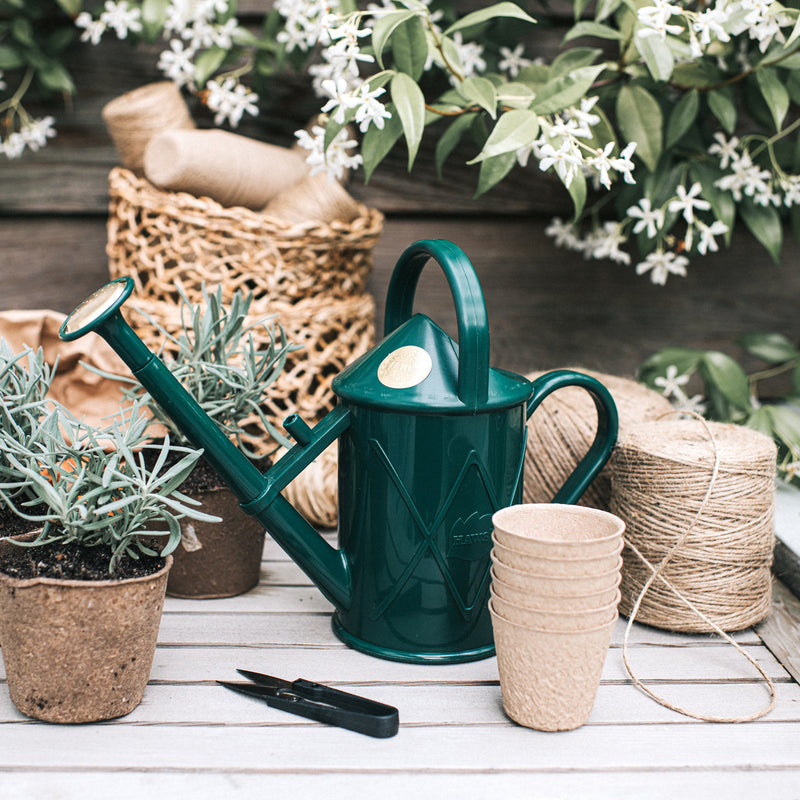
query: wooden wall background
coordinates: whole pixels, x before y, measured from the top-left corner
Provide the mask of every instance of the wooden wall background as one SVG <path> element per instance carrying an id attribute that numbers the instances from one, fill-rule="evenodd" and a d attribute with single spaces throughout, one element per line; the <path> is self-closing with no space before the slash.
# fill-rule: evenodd
<path id="1" fill-rule="evenodd" d="M 693 262 L 687 279 L 673 278 L 662 288 L 634 275 L 633 266 L 584 260 L 580 255 L 557 249 L 543 232 L 552 214 L 569 214 L 569 202 L 563 190 L 533 167 L 516 170 L 506 182 L 480 199 L 472 199 L 477 173 L 452 161 L 440 182 L 433 167 L 433 143 L 428 141 L 412 174 L 405 169 L 405 154 L 400 148 L 380 167 L 367 187 L 357 177 L 349 187 L 355 196 L 387 214 L 387 226 L 375 254 L 376 269 L 371 282 L 380 310 L 393 263 L 404 247 L 419 238 L 440 237 L 453 240 L 465 250 L 480 274 L 489 313 L 494 364 L 522 372 L 567 365 L 579 365 L 623 375 L 632 375 L 641 360 L 656 349 L 669 344 L 719 348 L 736 354 L 733 339 L 749 330 L 775 330 L 800 339 L 797 308 L 800 297 L 799 246 L 787 237 L 780 266 L 775 266 L 758 244 L 744 233 L 735 235 L 733 248 Z M 3 244 L 0 266 L 0 308 L 48 308 L 67 311 L 108 277 L 104 250 L 108 171 L 118 161 L 99 114 L 104 104 L 117 95 L 160 77 L 155 68 L 157 47 L 132 49 L 126 42 L 108 42 L 98 48 L 79 44 L 69 53 L 79 92 L 68 104 L 52 103 L 40 112 L 55 115 L 58 135 L 45 149 L 14 161 L 0 160 L 0 234 Z M 240 131 L 274 143 L 290 144 L 293 130 L 304 125 L 315 105 L 300 80 L 285 80 L 276 84 L 272 110 Z M 454 332 L 454 318 L 446 285 L 435 268 L 423 274 L 416 306 Z M 530 36 L 536 50 L 546 55 L 557 50 L 566 11 L 562 8 Z M 239 3 L 244 13 L 257 11 L 262 2 Z M 200 126 L 209 122 L 201 109 L 195 109 Z"/>

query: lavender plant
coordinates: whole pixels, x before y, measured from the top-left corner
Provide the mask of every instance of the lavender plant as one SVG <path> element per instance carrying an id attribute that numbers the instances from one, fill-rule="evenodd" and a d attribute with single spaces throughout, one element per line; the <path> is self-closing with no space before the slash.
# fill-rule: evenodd
<path id="1" fill-rule="evenodd" d="M 220 520 L 195 508 L 199 503 L 177 491 L 203 452 L 171 445 L 168 435 L 160 446 L 153 446 L 146 441 L 149 419 L 140 406 L 132 405 L 126 418 L 118 417 L 107 428 L 95 428 L 76 419 L 57 403 L 48 415 L 39 421 L 33 437 L 25 442 L 0 434 L 0 496 L 20 516 L 41 526 L 41 532 L 30 541 L 13 540 L 22 546 L 36 546 L 57 542 L 76 543 L 83 547 L 105 547 L 111 552 L 110 571 L 114 571 L 122 556 L 169 554 L 179 544 L 181 535 L 179 520 L 184 517 L 211 522 Z M 160 537 L 167 537 L 164 546 L 157 552 L 152 545 Z M 148 448 L 154 449 L 154 457 L 144 458 Z M 23 486 L 29 490 L 25 496 L 18 492 Z"/>
<path id="2" fill-rule="evenodd" d="M 557 245 L 627 266 L 657 284 L 685 274 L 690 258 L 704 256 L 729 243 L 736 224 L 747 228 L 778 262 L 787 218 L 799 229 L 800 159 L 796 143 L 800 97 L 800 33 L 798 0 L 719 0 L 676 3 L 665 0 L 574 0 L 574 19 L 550 64 L 536 56 L 536 20 L 523 8 L 507 0 L 464 14 L 433 0 L 388 0 L 359 9 L 354 0 L 277 0 L 257 34 L 240 26 L 231 0 L 107 0 L 103 3 L 57 0 L 73 17 L 83 40 L 99 43 L 105 35 L 166 42 L 158 64 L 166 76 L 203 99 L 219 124 L 238 125 L 244 114 L 257 115 L 261 79 L 287 68 L 304 69 L 320 100 L 321 124 L 296 134 L 314 171 L 328 171 L 334 178 L 361 167 L 367 180 L 390 151 L 404 143 L 412 169 L 424 137 L 435 140 L 435 161 L 440 172 L 462 140 L 475 142 L 469 164 L 476 168 L 477 194 L 488 191 L 510 173 L 534 164 L 563 184 L 575 207 L 572 220 L 554 219 L 547 230 Z M 8 135 L 3 145 L 7 155 L 20 154 Z"/>

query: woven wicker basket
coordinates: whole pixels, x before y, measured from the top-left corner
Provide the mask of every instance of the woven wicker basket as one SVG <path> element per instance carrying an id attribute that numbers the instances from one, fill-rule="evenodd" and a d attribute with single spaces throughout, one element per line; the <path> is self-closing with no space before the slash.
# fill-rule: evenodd
<path id="1" fill-rule="evenodd" d="M 372 251 L 382 231 L 384 219 L 380 212 L 360 205 L 362 214 L 351 222 L 290 224 L 241 207 L 226 208 L 208 198 L 200 198 L 184 193 L 163 192 L 126 169 L 114 168 L 109 175 L 110 197 L 107 252 L 111 277 L 130 276 L 134 279 L 137 298 L 179 301 L 176 286 L 180 285 L 191 300 L 201 298 L 201 285 L 222 286 L 226 302 L 236 289 L 253 292 L 256 299 L 266 297 L 292 303 L 321 295 L 329 298 L 347 298 L 364 291 L 367 277 L 373 266 Z"/>
<path id="2" fill-rule="evenodd" d="M 263 406 L 266 416 L 278 427 L 287 414 L 296 412 L 313 425 L 335 405 L 330 383 L 345 365 L 368 350 L 374 343 L 374 300 L 363 288 L 374 263 L 372 252 L 383 227 L 383 214 L 362 206 L 363 214 L 350 223 L 307 223 L 290 225 L 243 208 L 224 208 L 210 199 L 160 191 L 128 170 L 116 168 L 110 173 L 110 203 L 107 248 L 111 277 L 130 276 L 135 282 L 134 296 L 124 311 L 132 327 L 152 349 L 170 352 L 170 344 L 147 317 L 174 335 L 191 322 L 180 317 L 178 285 L 191 302 L 202 302 L 202 286 L 212 289 L 222 286 L 223 302 L 229 302 L 236 289 L 254 293 L 248 322 L 255 322 L 269 315 L 282 326 L 289 342 L 302 348 L 290 354 L 279 378 L 265 391 Z M 254 421 L 250 446 L 259 453 L 271 452 L 277 443 Z M 264 327 L 262 343 L 269 337 Z M 259 343 L 258 329 L 253 338 Z"/>

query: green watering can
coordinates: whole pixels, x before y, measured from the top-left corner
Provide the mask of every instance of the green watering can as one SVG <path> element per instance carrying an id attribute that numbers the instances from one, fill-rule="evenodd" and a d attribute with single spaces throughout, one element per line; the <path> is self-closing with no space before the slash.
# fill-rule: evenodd
<path id="1" fill-rule="evenodd" d="M 387 293 L 384 340 L 337 375 L 331 386 L 339 401 L 334 409 L 312 429 L 294 413 L 283 424 L 297 444 L 263 475 L 227 438 L 121 316 L 119 308 L 133 291 L 130 277 L 107 283 L 74 310 L 61 327 L 60 338 L 71 341 L 92 330 L 104 337 L 138 379 L 235 493 L 244 511 L 256 517 L 334 606 L 333 631 L 348 645 L 375 656 L 409 662 L 449 663 L 483 658 L 494 653 L 488 598 L 492 519 L 495 510 L 521 501 L 527 420 L 547 395 L 564 386 L 579 386 L 591 393 L 598 411 L 597 436 L 583 459 L 556 495 L 553 502 L 574 504 L 606 462 L 616 439 L 618 423 L 614 402 L 606 388 L 590 376 L 567 370 L 552 371 L 531 382 L 517 374 L 489 367 L 489 333 L 484 298 L 473 266 L 457 245 L 445 240 L 423 240 L 408 247 L 397 262 Z M 282 490 L 332 442 L 339 439 L 339 548 L 329 545 L 281 494 Z M 425 315 L 411 313 L 420 272 L 432 257 L 446 275 L 457 312 L 458 344 Z"/>

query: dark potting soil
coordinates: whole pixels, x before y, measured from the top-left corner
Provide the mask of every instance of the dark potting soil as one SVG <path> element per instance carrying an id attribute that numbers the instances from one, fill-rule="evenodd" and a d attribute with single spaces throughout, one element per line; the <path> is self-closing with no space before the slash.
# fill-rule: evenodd
<path id="1" fill-rule="evenodd" d="M 29 546 L 15 546 L 0 556 L 0 571 L 14 578 L 25 579 L 40 577 L 89 581 L 110 580 L 120 580 L 151 575 L 163 567 L 166 561 L 163 557 L 142 555 L 137 560 L 125 554 L 118 561 L 114 572 L 110 574 L 109 569 L 112 551 L 104 546 L 83 547 L 75 543 L 54 543 L 45 545 Z"/>

